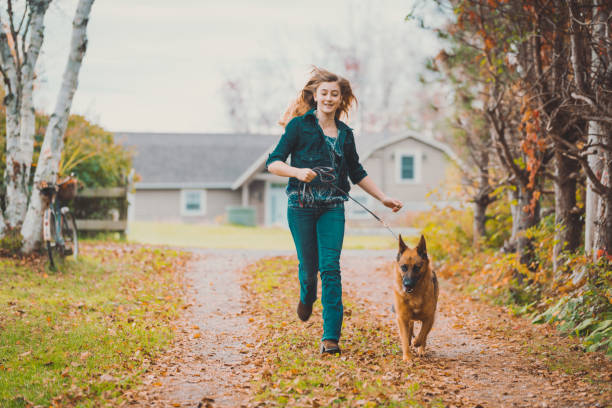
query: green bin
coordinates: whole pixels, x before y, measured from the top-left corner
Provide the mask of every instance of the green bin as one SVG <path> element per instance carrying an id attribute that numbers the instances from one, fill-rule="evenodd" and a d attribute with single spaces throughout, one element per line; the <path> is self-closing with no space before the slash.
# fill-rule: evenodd
<path id="1" fill-rule="evenodd" d="M 254 207 L 234 206 L 228 206 L 226 209 L 228 222 L 231 224 L 241 225 L 248 226 L 256 226 L 256 211 Z"/>

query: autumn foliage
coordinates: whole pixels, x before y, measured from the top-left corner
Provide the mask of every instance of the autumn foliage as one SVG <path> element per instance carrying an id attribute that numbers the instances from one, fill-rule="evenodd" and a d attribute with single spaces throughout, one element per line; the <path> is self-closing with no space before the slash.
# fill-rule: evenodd
<path id="1" fill-rule="evenodd" d="M 440 240 L 438 254 L 451 262 L 450 268 L 491 298 L 514 305 L 520 313 L 533 313 L 535 321 L 555 323 L 566 332 L 584 336 L 587 349 L 605 348 L 612 353 L 611 343 L 601 340 L 612 335 L 612 284 L 609 269 L 612 250 L 612 41 L 610 21 L 612 3 L 599 0 L 451 0 L 435 2 L 449 18 L 445 26 L 434 28 L 447 43 L 432 62 L 431 69 L 439 74 L 437 79 L 451 89 L 453 106 L 449 113 L 447 140 L 464 160 L 464 194 L 473 204 L 473 222 L 458 222 L 465 216 L 429 214 L 421 223 L 425 230 Z M 438 233 L 437 221 L 444 226 L 444 233 Z"/>

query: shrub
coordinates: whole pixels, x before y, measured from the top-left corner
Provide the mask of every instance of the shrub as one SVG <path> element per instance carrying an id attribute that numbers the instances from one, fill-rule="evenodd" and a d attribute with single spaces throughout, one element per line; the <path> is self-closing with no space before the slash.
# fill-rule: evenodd
<path id="1" fill-rule="evenodd" d="M 23 244 L 23 238 L 18 228 L 7 228 L 4 232 L 3 236 L 0 239 L 0 256 L 11 256 L 18 255 L 21 248 Z"/>
<path id="2" fill-rule="evenodd" d="M 441 260 L 445 259 L 456 260 L 471 251 L 473 246 L 472 221 L 473 215 L 471 209 L 449 207 L 440 208 L 436 207 L 431 211 L 422 213 L 415 217 L 414 222 L 414 226 L 420 229 L 422 233 L 426 238 L 428 251 L 437 259 Z"/>

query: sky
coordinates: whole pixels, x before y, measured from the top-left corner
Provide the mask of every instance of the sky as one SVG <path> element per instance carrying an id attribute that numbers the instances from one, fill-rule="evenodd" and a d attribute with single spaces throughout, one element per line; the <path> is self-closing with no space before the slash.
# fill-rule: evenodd
<path id="1" fill-rule="evenodd" d="M 221 88 L 225 79 L 237 71 L 248 78 L 250 66 L 257 62 L 286 65 L 294 88 L 288 96 L 285 89 L 267 97 L 290 101 L 305 82 L 310 65 L 317 63 L 321 39 L 330 36 L 350 43 L 345 30 L 355 13 L 354 6 L 363 3 L 372 15 L 372 27 L 390 27 L 409 31 L 412 40 L 405 44 L 406 52 L 415 57 L 409 78 L 417 86 L 417 74 L 425 57 L 435 55 L 439 47 L 433 36 L 417 28 L 415 23 L 403 21 L 413 6 L 413 0 L 312 0 L 306 1 L 280 0 L 97 0 L 94 4 L 88 27 L 88 47 L 79 78 L 79 85 L 71 111 L 80 114 L 111 131 L 172 132 L 223 132 L 232 130 Z M 35 101 L 37 109 L 47 112 L 52 111 L 66 61 L 76 0 L 55 0 L 45 18 L 46 35 L 38 67 L 38 79 Z"/>

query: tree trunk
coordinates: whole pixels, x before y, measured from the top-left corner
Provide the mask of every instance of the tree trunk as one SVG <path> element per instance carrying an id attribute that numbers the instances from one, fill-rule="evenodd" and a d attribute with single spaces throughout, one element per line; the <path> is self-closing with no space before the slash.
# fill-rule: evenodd
<path id="1" fill-rule="evenodd" d="M 35 114 L 33 104 L 33 85 L 35 68 L 44 37 L 44 26 L 43 22 L 50 0 L 32 0 L 28 2 L 30 8 L 28 29 L 29 39 L 27 52 L 20 56 L 18 52 L 12 52 L 8 42 L 8 34 L 0 26 L 0 51 L 2 55 L 1 64 L 7 74 L 5 81 L 7 98 L 6 102 L 7 112 L 7 138 L 5 179 L 6 191 L 6 222 L 10 228 L 17 228 L 21 226 L 26 212 L 28 197 L 28 186 L 33 152 L 35 125 Z M 18 47 L 18 40 L 11 35 L 14 48 Z"/>
<path id="2" fill-rule="evenodd" d="M 590 219 L 592 232 L 592 244 L 591 253 L 595 261 L 603 254 L 612 255 L 612 151 L 612 129 L 610 125 L 602 121 L 598 122 L 592 121 L 592 127 L 589 131 L 589 140 L 603 147 L 594 150 L 596 154 L 589 157 L 589 166 L 592 158 L 594 166 L 593 172 L 603 186 L 596 200 L 592 200 L 589 210 L 596 212 Z M 610 7 L 605 7 L 607 3 L 600 0 L 595 0 L 593 4 L 593 26 L 592 39 L 594 46 L 591 47 L 591 73 L 595 100 L 600 110 L 608 113 L 612 111 L 610 92 L 612 84 L 612 46 L 610 42 L 610 32 L 609 19 Z"/>
<path id="3" fill-rule="evenodd" d="M 585 202 L 585 239 L 584 248 L 586 256 L 594 256 L 593 250 L 596 227 L 597 211 L 599 204 L 600 197 L 593 189 L 593 182 L 587 177 L 586 182 L 587 184 Z M 592 169 L 594 174 L 598 176 L 602 175 L 603 163 L 599 149 L 593 147 L 591 150 L 592 154 L 588 156 L 588 166 Z M 588 144 L 598 144 L 600 135 L 603 130 L 597 121 L 589 121 L 588 140 Z"/>
<path id="4" fill-rule="evenodd" d="M 576 190 L 577 186 L 576 175 L 580 167 L 578 162 L 557 150 L 555 154 L 555 166 L 556 170 L 555 187 L 555 242 L 553 250 L 553 271 L 556 273 L 560 265 L 564 263 L 565 259 L 562 255 L 563 251 L 574 252 L 578 247 L 580 243 L 581 223 L 580 217 L 576 207 Z"/>
<path id="5" fill-rule="evenodd" d="M 31 13 L 30 15 L 31 21 L 29 30 L 30 34 L 30 39 L 26 56 L 22 69 L 22 92 L 20 116 L 21 117 L 20 130 L 20 146 L 18 159 L 21 167 L 21 182 L 16 188 L 19 192 L 19 198 L 15 205 L 15 211 L 18 215 L 19 219 L 17 226 L 21 226 L 27 210 L 27 199 L 29 194 L 28 190 L 34 149 L 35 119 L 35 111 L 33 103 L 33 94 L 35 71 L 36 65 L 44 39 L 44 17 L 51 0 L 30 1 Z"/>
<path id="6" fill-rule="evenodd" d="M 521 184 L 518 189 L 518 208 L 515 215 L 518 217 L 517 224 L 518 229 L 517 234 L 517 252 L 520 262 L 525 265 L 530 269 L 535 269 L 534 261 L 533 244 L 531 239 L 526 236 L 526 230 L 538 224 L 540 219 L 540 204 L 538 199 L 536 202 L 535 208 L 531 212 L 529 208 L 533 198 L 533 191 L 525 188 Z"/>
<path id="7" fill-rule="evenodd" d="M 474 211 L 473 234 L 473 241 L 474 247 L 478 247 L 482 238 L 486 235 L 486 210 L 489 204 L 483 200 L 475 200 L 474 205 Z"/>
<path id="8" fill-rule="evenodd" d="M 21 230 L 24 240 L 23 253 L 30 253 L 38 246 L 41 240 L 42 226 L 42 216 L 45 204 L 37 187 L 41 181 L 56 183 L 59 164 L 63 148 L 63 138 L 66 128 L 73 97 L 78 84 L 78 76 L 86 50 L 87 42 L 86 30 L 89 17 L 94 0 L 79 0 L 73 23 L 73 28 L 68 62 L 63 75 L 62 85 L 58 97 L 54 111 L 50 118 L 46 131 L 39 159 L 34 178 L 34 186 L 25 219 Z"/>
<path id="9" fill-rule="evenodd" d="M 486 236 L 486 212 L 487 208 L 492 201 L 491 197 L 489 193 L 490 189 L 489 170 L 488 172 L 489 160 L 488 151 L 483 150 L 480 155 L 480 161 L 478 164 L 480 180 L 479 181 L 479 189 L 474 200 L 474 211 L 473 234 L 473 242 L 475 247 L 479 246 L 482 237 Z"/>
<path id="10" fill-rule="evenodd" d="M 510 238 L 504 243 L 504 251 L 508 253 L 516 252 L 517 240 L 518 240 L 519 224 L 520 217 L 518 213 L 519 213 L 518 199 L 518 187 L 515 189 L 508 192 L 508 199 L 510 203 L 510 210 L 512 222 Z"/>
<path id="11" fill-rule="evenodd" d="M 609 150 L 611 147 L 608 141 L 608 149 L 605 150 L 604 155 L 605 160 L 603 164 L 601 183 L 608 188 L 606 194 L 599 196 L 598 205 L 594 222 L 593 251 L 593 259 L 596 261 L 601 255 L 612 255 L 612 154 Z M 604 133 L 604 140 L 610 138 L 610 133 Z M 606 132 L 612 131 L 612 129 L 602 126 Z"/>
<path id="12" fill-rule="evenodd" d="M 20 119 L 19 114 L 20 98 L 19 83 L 17 69 L 17 65 L 10 47 L 8 35 L 5 30 L 5 26 L 0 24 L 0 63 L 3 68 L 3 77 L 6 93 L 4 101 L 6 108 L 6 167 L 4 176 L 4 180 L 6 187 L 6 222 L 9 227 L 14 227 L 20 221 L 16 212 L 13 203 L 18 194 L 17 186 L 20 179 L 20 166 L 17 158 L 20 144 L 19 135 Z"/>

